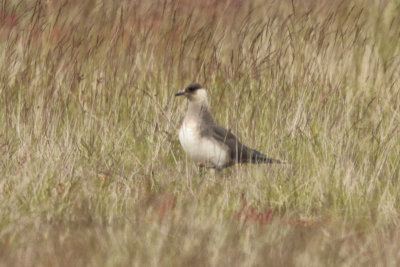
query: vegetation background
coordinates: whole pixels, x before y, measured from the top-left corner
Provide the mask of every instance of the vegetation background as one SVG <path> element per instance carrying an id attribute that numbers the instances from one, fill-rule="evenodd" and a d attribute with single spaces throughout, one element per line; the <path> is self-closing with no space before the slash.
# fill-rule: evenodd
<path id="1" fill-rule="evenodd" d="M 313 1 L 165 0 L 137 1 L 89 0 L 4 1 L 0 5 L 0 266 L 400 266 L 400 183 L 400 89 L 400 1 Z M 275 158 L 287 160 L 287 165 L 237 165 L 220 174 L 209 171 L 200 177 L 196 165 L 186 158 L 177 138 L 177 131 L 187 106 L 186 100 L 173 98 L 173 94 L 192 81 L 197 81 L 209 88 L 212 110 L 218 123 L 229 128 L 248 144 Z"/>

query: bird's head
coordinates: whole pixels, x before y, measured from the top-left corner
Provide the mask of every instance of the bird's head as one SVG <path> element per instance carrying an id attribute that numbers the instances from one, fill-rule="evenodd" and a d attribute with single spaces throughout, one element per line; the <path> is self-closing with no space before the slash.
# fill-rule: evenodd
<path id="1" fill-rule="evenodd" d="M 175 96 L 185 96 L 187 97 L 189 101 L 194 102 L 199 102 L 199 103 L 203 102 L 207 102 L 207 94 L 206 89 L 202 87 L 199 83 L 191 83 L 183 90 L 176 93 Z"/>

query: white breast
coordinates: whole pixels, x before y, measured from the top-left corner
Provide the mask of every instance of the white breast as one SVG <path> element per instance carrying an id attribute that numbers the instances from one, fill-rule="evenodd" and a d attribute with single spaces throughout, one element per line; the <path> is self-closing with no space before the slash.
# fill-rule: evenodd
<path id="1" fill-rule="evenodd" d="M 179 139 L 182 146 L 186 153 L 195 161 L 199 163 L 205 163 L 210 162 L 217 167 L 221 167 L 229 162 L 229 150 L 227 146 L 209 138 L 201 137 L 198 129 L 198 125 L 192 121 L 184 121 L 182 126 L 179 132 Z"/>

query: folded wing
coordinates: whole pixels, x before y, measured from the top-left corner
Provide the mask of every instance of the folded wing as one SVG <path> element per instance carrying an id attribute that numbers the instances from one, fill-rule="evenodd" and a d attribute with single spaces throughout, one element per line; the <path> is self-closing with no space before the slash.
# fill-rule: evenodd
<path id="1" fill-rule="evenodd" d="M 280 160 L 270 159 L 265 155 L 256 150 L 250 148 L 242 144 L 237 138 L 237 137 L 228 130 L 220 126 L 213 124 L 215 125 L 208 125 L 207 129 L 205 134 L 212 136 L 214 139 L 227 145 L 229 148 L 231 159 L 230 166 L 236 162 L 245 163 L 280 163 Z"/>

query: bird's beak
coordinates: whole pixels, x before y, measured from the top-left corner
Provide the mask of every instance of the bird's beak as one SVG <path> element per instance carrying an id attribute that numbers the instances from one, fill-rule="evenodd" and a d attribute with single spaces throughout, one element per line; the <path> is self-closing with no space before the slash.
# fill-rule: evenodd
<path id="1" fill-rule="evenodd" d="M 178 92 L 174 95 L 177 96 L 185 95 L 185 91 L 183 90 Z"/>

